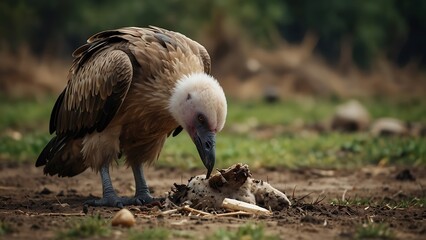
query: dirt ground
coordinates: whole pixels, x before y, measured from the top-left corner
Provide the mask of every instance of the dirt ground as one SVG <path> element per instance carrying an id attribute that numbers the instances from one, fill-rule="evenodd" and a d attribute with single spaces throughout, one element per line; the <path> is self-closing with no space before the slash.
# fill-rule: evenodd
<path id="1" fill-rule="evenodd" d="M 260 169 L 252 171 L 254 178 L 266 180 L 278 189 L 285 192 L 292 202 L 294 206 L 280 212 L 275 212 L 272 217 L 224 217 L 207 219 L 202 217 L 176 214 L 159 217 L 154 211 L 143 207 L 130 207 L 131 211 L 136 214 L 137 220 L 135 228 L 139 230 L 156 227 L 161 227 L 182 232 L 197 239 L 210 235 L 219 228 L 233 230 L 246 223 L 262 224 L 267 234 L 277 234 L 283 239 L 354 239 L 356 226 L 369 222 L 386 223 L 398 239 L 426 239 L 426 206 L 413 206 L 406 208 L 393 208 L 398 202 L 415 198 L 425 198 L 426 168 L 410 168 L 409 172 L 415 179 L 411 179 L 409 174 L 401 179 L 396 177 L 405 168 L 391 167 L 367 167 L 356 170 L 328 170 L 308 169 L 298 170 L 276 169 Z M 100 197 L 102 192 L 99 176 L 89 171 L 73 178 L 61 178 L 44 176 L 41 169 L 37 169 L 31 165 L 19 166 L 4 166 L 0 168 L 0 220 L 12 226 L 13 232 L 2 236 L 6 239 L 44 239 L 53 238 L 59 230 L 69 228 L 71 223 L 79 218 L 84 218 L 82 202 L 93 196 Z M 185 183 L 192 176 L 204 173 L 203 170 L 184 171 L 179 169 L 168 169 L 151 167 L 146 171 L 148 182 L 155 196 L 164 196 L 174 183 Z M 113 183 L 120 195 L 131 196 L 134 188 L 133 177 L 130 170 L 120 166 L 112 171 Z M 346 206 L 330 204 L 333 199 L 343 199 L 369 199 L 372 204 L 359 206 L 355 205 Z M 118 209 L 110 208 L 94 208 L 90 207 L 88 215 L 97 214 L 106 219 L 110 219 Z M 111 239 L 122 239 L 129 231 L 115 226 Z M 83 216 L 66 216 L 80 214 Z"/>

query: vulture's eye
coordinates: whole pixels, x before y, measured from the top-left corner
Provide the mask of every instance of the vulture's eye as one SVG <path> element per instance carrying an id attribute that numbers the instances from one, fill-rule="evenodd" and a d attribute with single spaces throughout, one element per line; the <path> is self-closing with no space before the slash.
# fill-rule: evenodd
<path id="1" fill-rule="evenodd" d="M 198 115 L 198 120 L 200 123 L 204 123 L 205 119 L 205 117 L 201 114 Z"/>

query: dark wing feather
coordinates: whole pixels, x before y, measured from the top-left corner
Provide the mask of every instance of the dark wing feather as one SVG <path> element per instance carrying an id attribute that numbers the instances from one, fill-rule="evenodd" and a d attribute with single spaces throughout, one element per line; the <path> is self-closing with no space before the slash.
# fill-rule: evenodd
<path id="1" fill-rule="evenodd" d="M 50 119 L 49 131 L 51 135 L 52 134 L 56 131 L 57 123 L 57 117 L 59 110 L 59 109 L 62 104 L 65 93 L 65 89 L 60 95 L 54 105 Z"/>
<path id="2" fill-rule="evenodd" d="M 47 164 L 50 159 L 54 157 L 55 153 L 56 153 L 62 150 L 62 149 L 66 144 L 70 137 L 64 136 L 61 137 L 55 136 L 49 142 L 42 151 L 39 156 L 36 162 L 36 167 L 42 166 Z"/>
<path id="3" fill-rule="evenodd" d="M 178 126 L 173 132 L 172 136 L 175 137 L 184 129 L 180 126 Z"/>
<path id="4" fill-rule="evenodd" d="M 114 37 L 87 44 L 92 46 L 79 48 L 75 53 L 77 57 L 72 68 L 71 68 L 67 87 L 59 97 L 53 109 L 50 124 L 50 133 L 56 131 L 57 135 L 71 135 L 74 137 L 81 137 L 96 130 L 100 132 L 105 129 L 114 117 L 124 100 L 130 86 L 133 74 L 133 70 L 131 62 L 127 54 L 120 50 L 116 50 L 113 46 L 107 44 L 118 41 L 118 37 Z"/>

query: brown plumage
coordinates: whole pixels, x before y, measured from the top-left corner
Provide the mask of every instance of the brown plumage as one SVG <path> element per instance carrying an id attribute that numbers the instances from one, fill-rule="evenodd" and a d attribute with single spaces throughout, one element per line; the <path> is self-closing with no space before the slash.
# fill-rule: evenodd
<path id="1" fill-rule="evenodd" d="M 182 128 L 187 130 L 196 145 L 202 159 L 210 173 L 212 159 L 208 160 L 203 148 L 209 150 L 210 144 L 214 144 L 214 134 L 222 129 L 226 115 L 226 100 L 222 90 L 215 79 L 209 76 L 211 64 L 209 55 L 203 46 L 181 34 L 156 27 L 144 28 L 129 27 L 99 33 L 88 39 L 88 43 L 75 50 L 73 54 L 75 58 L 69 73 L 67 86 L 58 98 L 52 111 L 50 122 L 50 134 L 56 133 L 37 159 L 36 166 L 44 166 L 44 174 L 72 177 L 80 173 L 89 167 L 98 171 L 115 161 L 122 152 L 126 156 L 126 163 L 136 171 L 144 163 L 149 163 L 157 159 L 166 139 L 175 129 L 177 134 Z M 104 177 L 101 170 L 101 176 L 104 184 Z M 101 205 L 118 205 L 106 203 Z"/>

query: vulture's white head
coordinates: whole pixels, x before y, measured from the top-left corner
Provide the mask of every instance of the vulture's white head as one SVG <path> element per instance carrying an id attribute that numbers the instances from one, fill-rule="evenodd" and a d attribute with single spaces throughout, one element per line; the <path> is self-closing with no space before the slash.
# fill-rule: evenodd
<path id="1" fill-rule="evenodd" d="M 215 163 L 215 136 L 217 132 L 221 131 L 225 123 L 227 112 L 227 104 L 224 92 L 218 81 L 211 76 L 204 73 L 195 73 L 184 77 L 178 81 L 173 91 L 169 104 L 169 110 L 175 119 L 189 134 L 196 146 L 202 160 L 208 171 L 207 178 L 209 177 Z"/>

